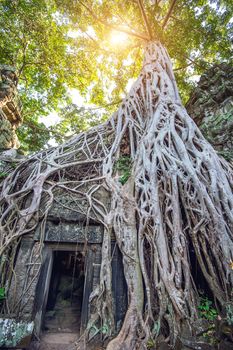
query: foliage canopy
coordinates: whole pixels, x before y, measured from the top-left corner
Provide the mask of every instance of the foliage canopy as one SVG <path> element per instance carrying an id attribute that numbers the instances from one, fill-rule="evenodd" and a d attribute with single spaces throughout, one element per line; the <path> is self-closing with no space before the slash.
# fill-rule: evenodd
<path id="1" fill-rule="evenodd" d="M 0 5 L 0 62 L 16 66 L 19 76 L 19 87 L 24 109 L 24 124 L 19 131 L 19 136 L 24 147 L 33 151 L 41 148 L 52 136 L 62 141 L 68 129 L 70 133 L 79 131 L 98 122 L 102 118 L 111 113 L 124 95 L 130 82 L 138 75 L 141 64 L 145 42 L 152 38 L 160 40 L 167 48 L 172 58 L 178 83 L 183 99 L 187 100 L 192 83 L 189 77 L 201 74 L 212 61 L 231 61 L 232 20 L 233 4 L 230 0 L 166 1 L 131 1 L 127 2 L 115 1 L 107 1 L 31 0 L 1 0 Z M 74 123 L 64 110 L 75 110 L 70 107 L 71 99 L 69 92 L 71 88 L 77 89 L 87 102 L 101 108 L 101 110 L 89 110 L 79 115 L 80 105 L 76 108 Z M 38 117 L 46 116 L 54 110 L 60 113 L 61 122 L 53 128 L 47 128 Z M 118 41 L 114 40 L 119 30 L 125 33 Z"/>
<path id="2" fill-rule="evenodd" d="M 20 79 L 19 85 L 28 107 L 28 118 L 38 121 L 30 111 L 30 105 L 39 104 L 41 113 L 45 114 L 54 109 L 61 110 L 61 122 L 54 128 L 53 133 L 84 129 L 98 121 L 98 112 L 94 122 L 92 111 L 70 104 L 67 88 L 76 88 L 87 101 L 109 113 L 123 95 L 127 85 L 139 72 L 145 45 L 145 59 L 140 75 L 115 114 L 105 123 L 84 133 L 80 133 L 66 143 L 39 153 L 22 162 L 2 183 L 0 225 L 3 235 L 0 253 L 7 253 L 7 261 L 2 266 L 2 286 L 7 285 L 14 272 L 10 270 L 17 253 L 17 244 L 22 236 L 38 228 L 40 243 L 33 246 L 35 261 L 40 260 L 49 212 L 58 195 L 71 197 L 74 208 L 68 203 L 69 210 L 85 215 L 86 228 L 91 219 L 103 225 L 103 241 L 101 252 L 100 280 L 89 299 L 91 313 L 86 336 L 91 336 L 92 327 L 110 338 L 115 335 L 116 328 L 112 292 L 112 246 L 111 237 L 115 237 L 117 245 L 123 255 L 124 275 L 127 284 L 128 306 L 120 332 L 108 345 L 107 350 L 146 349 L 149 341 L 151 346 L 162 336 L 174 348 L 177 338 L 189 329 L 194 334 L 192 326 L 198 318 L 198 284 L 191 267 L 192 261 L 196 262 L 222 313 L 229 315 L 226 306 L 229 302 L 232 309 L 232 295 L 233 277 L 230 265 L 232 258 L 233 201 L 232 196 L 233 179 L 231 166 L 215 152 L 182 106 L 166 46 L 171 55 L 184 101 L 188 93 L 188 75 L 199 74 L 214 60 L 230 60 L 231 38 L 230 1 L 198 1 L 194 4 L 190 1 L 131 1 L 124 4 L 118 1 L 50 1 L 42 4 L 48 8 L 48 15 L 41 7 L 41 18 L 37 10 L 38 2 L 24 1 L 4 2 L 3 13 L 15 13 L 15 33 L 22 19 L 24 34 L 18 36 L 24 44 L 18 56 L 22 60 L 15 59 L 12 50 L 12 64 L 17 65 Z M 217 316 L 206 299 L 199 307 L 199 311 L 208 311 L 207 316 L 212 318 Z M 127 34 L 127 40 L 122 36 L 116 40 L 116 31 Z M 28 286 L 22 288 L 25 295 L 32 281 L 27 279 Z M 11 312 L 18 308 L 18 302 L 12 302 Z M 10 310 L 8 300 L 3 306 Z M 31 17 L 26 15 L 25 8 L 31 13 Z M 28 17 L 32 21 L 28 27 Z M 191 260 L 191 248 L 194 254 Z"/>

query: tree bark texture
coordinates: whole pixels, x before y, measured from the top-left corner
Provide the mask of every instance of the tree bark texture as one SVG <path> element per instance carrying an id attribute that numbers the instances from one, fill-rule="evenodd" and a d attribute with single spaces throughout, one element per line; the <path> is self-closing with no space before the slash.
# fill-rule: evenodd
<path id="1" fill-rule="evenodd" d="M 105 336 L 114 336 L 114 324 L 111 285 L 111 234 L 115 235 L 118 246 L 123 256 L 124 273 L 128 289 L 128 307 L 122 327 L 118 336 L 109 342 L 107 349 L 122 350 L 147 349 L 148 339 L 156 339 L 162 333 L 167 341 L 174 345 L 184 326 L 190 325 L 198 317 L 197 304 L 197 282 L 192 274 L 190 255 L 191 248 L 208 286 L 220 309 L 224 310 L 226 304 L 232 303 L 233 272 L 231 266 L 233 255 L 233 173 L 230 165 L 217 155 L 183 107 L 178 92 L 170 59 L 166 50 L 159 42 L 150 42 L 145 50 L 145 57 L 141 73 L 117 111 L 106 123 L 79 135 L 63 145 L 37 154 L 21 164 L 2 184 L 0 225 L 2 232 L 0 240 L 1 253 L 10 254 L 10 247 L 24 235 L 45 221 L 58 189 L 71 193 L 76 199 L 76 212 L 80 210 L 79 202 L 84 200 L 87 204 L 86 215 L 104 224 L 104 238 L 102 250 L 101 283 L 91 295 L 90 301 L 94 306 L 87 332 L 91 332 L 93 325 L 101 330 L 105 324 Z M 110 205 L 106 206 L 96 195 L 99 188 L 103 188 L 109 193 Z M 128 168 L 123 170 L 118 166 L 122 159 L 128 159 Z M 40 225 L 42 237 L 44 225 Z"/>

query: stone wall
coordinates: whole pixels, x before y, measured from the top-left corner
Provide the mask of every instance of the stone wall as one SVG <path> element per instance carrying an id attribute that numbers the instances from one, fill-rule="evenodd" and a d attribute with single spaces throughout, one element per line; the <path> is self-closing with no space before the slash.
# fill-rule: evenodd
<path id="1" fill-rule="evenodd" d="M 19 147 L 19 142 L 15 132 L 16 128 L 22 123 L 21 109 L 21 105 L 18 97 L 17 88 L 17 76 L 14 68 L 9 66 L 4 65 L 0 65 L 0 150 L 4 150 Z"/>
<path id="2" fill-rule="evenodd" d="M 23 157 L 18 154 L 17 149 L 20 145 L 16 134 L 16 130 L 22 122 L 21 105 L 18 97 L 17 86 L 17 76 L 14 68 L 10 66 L 4 65 L 0 65 L 0 181 L 7 176 L 8 173 L 12 171 L 19 160 L 19 159 Z"/>
<path id="3" fill-rule="evenodd" d="M 216 64 L 208 70 L 202 75 L 198 84 L 194 90 L 186 106 L 187 110 L 189 114 L 200 128 L 204 135 L 217 151 L 221 155 L 225 157 L 228 161 L 233 161 L 233 67 L 225 63 L 220 64 Z"/>

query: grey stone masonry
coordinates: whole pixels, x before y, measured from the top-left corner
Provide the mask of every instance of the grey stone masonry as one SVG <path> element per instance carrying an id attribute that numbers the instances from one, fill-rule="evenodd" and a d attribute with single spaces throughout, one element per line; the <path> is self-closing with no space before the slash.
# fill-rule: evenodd
<path id="1" fill-rule="evenodd" d="M 37 242 L 34 241 L 33 236 L 27 234 L 22 240 L 16 262 L 15 267 L 14 276 L 12 279 L 8 296 L 8 306 L 10 315 L 25 321 L 30 321 L 33 309 L 36 285 L 38 280 L 38 276 L 40 271 L 41 261 L 41 245 Z"/>
<path id="2" fill-rule="evenodd" d="M 215 64 L 202 75 L 198 84 L 194 90 L 186 106 L 188 113 L 192 117 L 203 133 L 205 137 L 213 146 L 218 153 L 223 156 L 229 161 L 233 162 L 233 67 L 225 63 L 220 64 Z"/>
<path id="3" fill-rule="evenodd" d="M 55 223 L 51 221 L 47 221 L 45 233 L 44 242 L 79 243 L 86 243 L 84 242 L 93 243 L 102 243 L 102 227 L 98 225 L 90 225 L 85 229 L 85 225 L 79 224 L 76 222 L 64 222 L 60 221 Z M 35 233 L 34 240 L 40 240 L 40 233 L 39 228 Z"/>
<path id="4" fill-rule="evenodd" d="M 0 65 L 0 182 L 11 172 L 12 172 L 17 165 L 24 157 L 17 152 L 20 145 L 16 134 L 16 130 L 22 122 L 21 105 L 18 95 L 17 86 L 18 81 L 16 72 L 14 68 L 10 66 L 4 65 Z"/>
<path id="5" fill-rule="evenodd" d="M 17 86 L 17 75 L 15 70 L 13 67 L 5 65 L 0 65 L 0 150 L 4 150 L 12 148 L 19 148 L 19 142 L 15 132 L 16 128 L 22 123 L 21 109 L 21 105 L 18 97 Z"/>

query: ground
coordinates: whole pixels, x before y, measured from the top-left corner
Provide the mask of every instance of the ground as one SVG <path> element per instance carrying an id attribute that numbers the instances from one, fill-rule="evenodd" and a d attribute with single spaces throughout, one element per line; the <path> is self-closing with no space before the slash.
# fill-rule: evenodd
<path id="1" fill-rule="evenodd" d="M 77 334 L 75 333 L 46 333 L 42 336 L 40 344 L 39 342 L 33 342 L 28 350 L 77 350 L 104 350 L 105 348 L 95 343 L 92 344 L 87 346 L 88 345 L 83 344 L 78 347 L 74 345 L 77 338 Z"/>

